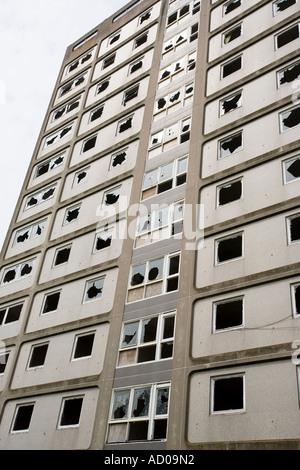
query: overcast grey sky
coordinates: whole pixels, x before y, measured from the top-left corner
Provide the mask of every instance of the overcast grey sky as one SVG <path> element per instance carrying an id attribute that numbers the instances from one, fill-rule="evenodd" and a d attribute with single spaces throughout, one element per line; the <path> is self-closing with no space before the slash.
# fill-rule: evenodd
<path id="1" fill-rule="evenodd" d="M 128 0 L 55 0 L 0 0 L 0 168 L 0 250 L 3 244 L 25 177 L 55 84 L 67 47 L 123 6 L 127 4 Z"/>

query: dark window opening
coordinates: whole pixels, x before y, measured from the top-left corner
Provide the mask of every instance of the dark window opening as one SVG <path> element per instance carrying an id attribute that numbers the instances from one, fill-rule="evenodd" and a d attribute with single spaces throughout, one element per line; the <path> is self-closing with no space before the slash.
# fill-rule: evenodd
<path id="1" fill-rule="evenodd" d="M 292 82 L 300 77 L 300 63 L 297 63 L 285 69 L 280 75 L 280 85 L 281 85 Z"/>
<path id="2" fill-rule="evenodd" d="M 79 106 L 79 100 L 75 101 L 68 106 L 67 112 L 70 112 L 75 109 Z"/>
<path id="3" fill-rule="evenodd" d="M 224 78 L 233 73 L 241 69 L 242 65 L 242 58 L 243 57 L 239 56 L 227 63 L 222 66 L 222 74 L 223 78 Z"/>
<path id="4" fill-rule="evenodd" d="M 1 353 L 0 356 L 0 375 L 3 374 L 4 374 L 8 360 L 9 356 L 9 353 Z"/>
<path id="5" fill-rule="evenodd" d="M 115 61 L 116 54 L 113 54 L 103 60 L 103 66 L 102 68 L 104 69 L 108 67 L 114 63 Z"/>
<path id="6" fill-rule="evenodd" d="M 97 94 L 99 94 L 107 89 L 109 85 L 109 80 L 106 80 L 102 82 L 99 86 L 97 90 Z"/>
<path id="7" fill-rule="evenodd" d="M 190 42 L 191 42 L 197 39 L 198 37 L 198 28 L 199 26 L 197 22 L 196 24 L 192 25 L 191 29 L 190 38 Z"/>
<path id="8" fill-rule="evenodd" d="M 16 270 L 14 269 L 10 269 L 12 270 L 7 271 L 4 277 L 3 282 L 4 283 L 8 283 L 14 280 L 15 280 L 16 276 Z"/>
<path id="9" fill-rule="evenodd" d="M 80 208 L 75 208 L 67 211 L 66 222 L 68 223 L 72 222 L 72 221 L 77 219 L 79 215 Z"/>
<path id="10" fill-rule="evenodd" d="M 145 347 L 140 347 L 138 351 L 138 357 L 137 362 L 140 363 L 151 361 L 153 361 L 155 360 L 156 350 L 156 345 L 153 345 Z"/>
<path id="11" fill-rule="evenodd" d="M 234 96 L 230 98 L 226 99 L 222 102 L 222 107 L 224 114 L 229 112 L 237 108 L 241 105 L 240 101 L 242 96 L 242 93 L 239 93 Z"/>
<path id="12" fill-rule="evenodd" d="M 280 12 L 285 10 L 291 6 L 295 4 L 296 4 L 296 0 L 281 0 L 275 4 L 276 12 Z"/>
<path id="13" fill-rule="evenodd" d="M 57 310 L 58 305 L 60 297 L 60 292 L 58 292 L 51 294 L 47 295 L 46 299 L 45 300 L 43 309 L 42 314 L 49 313 Z"/>
<path id="14" fill-rule="evenodd" d="M 285 164 L 286 170 L 288 174 L 287 176 L 288 176 L 287 180 L 289 181 L 300 177 L 300 158 L 297 158 L 291 162 L 289 162 Z"/>
<path id="15" fill-rule="evenodd" d="M 158 100 L 157 105 L 158 110 L 163 109 L 166 105 L 167 102 L 166 101 L 164 98 L 162 98 Z"/>
<path id="16" fill-rule="evenodd" d="M 193 11 L 193 15 L 200 11 L 201 5 L 201 1 L 199 0 L 200 1 L 196 1 L 194 2 Z"/>
<path id="17" fill-rule="evenodd" d="M 226 301 L 222 303 L 218 303 L 216 306 L 215 315 L 215 327 L 216 331 L 234 327 L 241 326 L 243 322 L 243 299 L 238 299 L 236 300 Z"/>
<path id="18" fill-rule="evenodd" d="M 169 15 L 167 23 L 167 25 L 169 25 L 176 21 L 177 19 L 177 11 L 175 12 L 170 15 Z"/>
<path id="19" fill-rule="evenodd" d="M 60 134 L 60 139 L 64 137 L 66 135 L 72 130 L 72 126 L 70 126 L 62 130 L 62 132 Z"/>
<path id="20" fill-rule="evenodd" d="M 60 426 L 71 426 L 78 425 L 79 423 L 82 407 L 83 402 L 83 398 L 71 398 L 73 399 L 69 399 L 65 400 L 62 415 L 60 421 Z"/>
<path id="21" fill-rule="evenodd" d="M 47 173 L 49 171 L 50 163 L 51 162 L 46 162 L 46 163 L 38 167 L 36 175 L 36 177 L 42 176 L 42 175 Z"/>
<path id="22" fill-rule="evenodd" d="M 70 73 L 71 72 L 76 69 L 79 65 L 79 61 L 78 60 L 72 64 L 69 69 Z"/>
<path id="23" fill-rule="evenodd" d="M 83 150 L 81 151 L 85 152 L 90 150 L 95 147 L 96 142 L 97 138 L 97 136 L 95 136 L 91 138 L 84 143 Z"/>
<path id="24" fill-rule="evenodd" d="M 82 171 L 84 172 L 80 172 L 76 177 L 76 183 L 77 185 L 81 183 L 86 178 L 88 173 L 86 172 L 88 171 Z"/>
<path id="25" fill-rule="evenodd" d="M 128 440 L 131 441 L 136 441 L 147 440 L 148 432 L 148 421 L 134 421 L 136 422 L 131 422 L 129 426 L 129 435 Z"/>
<path id="26" fill-rule="evenodd" d="M 277 47 L 280 48 L 293 41 L 299 38 L 299 28 L 298 24 L 294 26 L 283 32 L 277 36 Z"/>
<path id="27" fill-rule="evenodd" d="M 162 343 L 161 348 L 161 352 L 160 356 L 162 360 L 163 359 L 169 358 L 173 356 L 173 342 L 165 342 L 167 343 Z"/>
<path id="28" fill-rule="evenodd" d="M 180 91 L 179 91 L 175 93 L 170 96 L 170 102 L 173 103 L 176 101 L 178 101 L 180 97 Z"/>
<path id="29" fill-rule="evenodd" d="M 77 339 L 74 355 L 74 359 L 91 356 L 94 342 L 95 335 L 93 332 L 92 334 L 82 335 L 84 336 L 79 336 Z"/>
<path id="30" fill-rule="evenodd" d="M 106 237 L 104 236 L 100 236 L 98 237 L 96 242 L 95 249 L 97 251 L 99 251 L 110 246 L 111 246 L 112 239 L 112 235 Z"/>
<path id="31" fill-rule="evenodd" d="M 296 314 L 300 314 L 300 285 L 294 287 L 294 294 L 295 308 L 295 312 Z"/>
<path id="32" fill-rule="evenodd" d="M 241 257 L 243 253 L 242 254 L 243 243 L 243 239 L 242 235 L 237 235 L 226 239 L 218 241 L 217 259 L 219 263 Z"/>
<path id="33" fill-rule="evenodd" d="M 119 165 L 122 165 L 126 160 L 126 152 L 121 152 L 113 157 L 112 162 L 112 166 L 113 168 Z"/>
<path id="34" fill-rule="evenodd" d="M 141 14 L 140 20 L 140 24 L 141 24 L 145 21 L 149 19 L 150 19 L 151 15 L 151 11 L 147 11 L 147 12 L 142 15 Z"/>
<path id="35" fill-rule="evenodd" d="M 83 64 L 89 60 L 91 59 L 92 55 L 92 53 L 89 53 L 81 59 L 81 64 Z"/>
<path id="36" fill-rule="evenodd" d="M 223 41 L 225 45 L 231 42 L 241 36 L 242 32 L 242 25 L 239 25 L 231 30 L 225 33 L 224 32 L 224 37 Z"/>
<path id="37" fill-rule="evenodd" d="M 124 95 L 123 104 L 125 106 L 127 102 L 137 97 L 138 95 L 139 89 L 139 85 L 137 85 L 135 86 L 129 90 L 125 91 Z"/>
<path id="38" fill-rule="evenodd" d="M 143 35 L 136 39 L 135 44 L 135 48 L 136 48 L 147 42 L 148 38 L 148 33 L 149 32 L 143 34 Z"/>
<path id="39" fill-rule="evenodd" d="M 45 192 L 42 197 L 42 201 L 43 199 L 44 201 L 52 197 L 55 191 L 55 188 L 50 188 L 49 190 L 45 191 Z"/>
<path id="40" fill-rule="evenodd" d="M 62 163 L 63 163 L 64 158 L 65 157 L 61 156 L 57 158 L 52 162 L 50 163 L 52 163 L 50 169 L 51 170 L 58 166 Z"/>
<path id="41" fill-rule="evenodd" d="M 120 123 L 119 129 L 119 133 L 121 133 L 131 128 L 132 126 L 132 124 L 133 118 L 131 117 L 129 118 L 121 124 Z"/>
<path id="42" fill-rule="evenodd" d="M 300 240 L 300 216 L 298 216 L 290 219 L 290 238 L 291 242 L 297 241 Z"/>
<path id="43" fill-rule="evenodd" d="M 234 153 L 242 148 L 242 133 L 240 133 L 236 135 L 224 140 L 220 142 L 221 149 L 220 156 L 221 158 L 229 153 L 230 154 Z"/>
<path id="44" fill-rule="evenodd" d="M 156 317 L 151 319 L 143 321 L 143 325 L 141 342 L 145 343 L 153 341 L 156 339 L 157 326 L 158 318 Z"/>
<path id="45" fill-rule="evenodd" d="M 92 112 L 90 120 L 92 122 L 97 119 L 98 119 L 102 116 L 104 108 L 102 105 L 101 107 L 96 110 L 97 111 Z"/>
<path id="46" fill-rule="evenodd" d="M 23 234 L 19 235 L 17 238 L 17 243 L 22 243 L 26 241 L 27 239 L 28 241 L 29 235 L 29 230 L 28 230 Z"/>
<path id="47" fill-rule="evenodd" d="M 83 75 L 82 77 L 81 77 L 77 80 L 76 80 L 74 84 L 75 86 L 76 87 L 82 84 L 83 82 L 84 84 L 85 78 Z"/>
<path id="48" fill-rule="evenodd" d="M 224 205 L 231 202 L 238 200 L 242 197 L 242 182 L 243 181 L 239 180 L 221 187 L 219 190 L 219 205 Z"/>
<path id="49" fill-rule="evenodd" d="M 284 131 L 286 127 L 288 129 L 298 126 L 300 123 L 300 107 L 294 109 L 289 112 L 284 114 L 283 116 L 287 116 L 282 119 L 282 120 L 284 127 Z"/>
<path id="50" fill-rule="evenodd" d="M 61 109 L 55 113 L 53 118 L 55 119 L 53 120 L 56 120 L 60 118 L 65 112 L 66 108 L 65 107 Z"/>
<path id="51" fill-rule="evenodd" d="M 72 247 L 67 247 L 58 251 L 56 255 L 54 265 L 57 266 L 64 263 L 68 262 L 70 254 L 71 248 Z"/>
<path id="52" fill-rule="evenodd" d="M 71 90 L 72 88 L 73 82 L 72 82 L 68 84 L 61 89 L 61 96 L 65 94 Z"/>
<path id="53" fill-rule="evenodd" d="M 29 275 L 32 272 L 33 266 L 28 263 L 27 263 L 22 266 L 20 275 L 21 277 Z"/>
<path id="54" fill-rule="evenodd" d="M 120 33 L 117 34 L 113 37 L 111 38 L 109 44 L 111 45 L 118 41 L 120 38 Z"/>
<path id="55" fill-rule="evenodd" d="M 166 439 L 167 435 L 167 419 L 160 419 L 154 421 L 154 440 L 159 440 Z"/>
<path id="56" fill-rule="evenodd" d="M 142 68 L 143 64 L 143 61 L 141 60 L 137 62 L 131 66 L 130 73 L 133 73 L 141 68 Z"/>
<path id="57" fill-rule="evenodd" d="M 86 300 L 89 300 L 101 298 L 103 290 L 103 283 L 104 283 L 103 279 L 100 279 L 100 280 L 92 282 L 88 284 L 88 288 L 86 294 Z"/>
<path id="58" fill-rule="evenodd" d="M 225 7 L 224 14 L 226 15 L 233 11 L 240 6 L 241 6 L 241 0 L 233 0 L 229 2 L 228 3 Z"/>
<path id="59" fill-rule="evenodd" d="M 107 193 L 105 197 L 105 204 L 107 205 L 111 205 L 116 204 L 119 199 L 120 195 L 120 194 L 116 192 L 117 193 L 112 192 L 111 193 Z"/>
<path id="60" fill-rule="evenodd" d="M 243 389 L 244 389 L 243 378 L 242 376 L 238 376 L 234 377 L 230 377 L 217 379 L 214 380 L 214 394 L 213 411 L 215 412 L 219 411 L 242 410 L 244 406 Z"/>
<path id="61" fill-rule="evenodd" d="M 7 324 L 15 322 L 19 320 L 23 305 L 24 304 L 20 304 L 8 308 L 8 311 L 5 320 L 5 324 Z M 0 319 L 0 325 L 1 323 L 1 317 Z"/>
<path id="62" fill-rule="evenodd" d="M 28 367 L 31 368 L 40 367 L 44 365 L 47 352 L 48 348 L 48 344 L 43 344 L 45 345 L 34 346 L 32 350 L 30 361 Z"/>
<path id="63" fill-rule="evenodd" d="M 179 14 L 179 16 L 180 18 L 185 15 L 189 13 L 190 7 L 190 5 L 188 4 L 184 6 L 180 9 Z"/>
<path id="64" fill-rule="evenodd" d="M 18 407 L 16 416 L 13 425 L 12 431 L 25 431 L 29 429 L 31 419 L 34 407 L 33 403 L 32 405 L 23 405 Z"/>

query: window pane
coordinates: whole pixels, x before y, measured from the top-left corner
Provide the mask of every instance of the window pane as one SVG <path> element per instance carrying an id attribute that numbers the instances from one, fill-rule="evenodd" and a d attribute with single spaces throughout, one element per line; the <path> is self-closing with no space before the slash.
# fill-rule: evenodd
<path id="1" fill-rule="evenodd" d="M 130 390 L 122 390 L 124 391 L 119 391 L 115 392 L 114 396 L 114 400 L 112 414 L 112 419 L 118 419 L 127 418 L 128 413 L 128 409 L 130 394 Z"/>
<path id="2" fill-rule="evenodd" d="M 241 375 L 236 377 L 229 377 L 217 379 L 214 382 L 214 396 L 213 411 L 226 411 L 243 409 L 244 405 L 243 398 L 243 378 Z"/>
<path id="3" fill-rule="evenodd" d="M 73 398 L 75 399 L 71 399 L 65 400 L 64 404 L 63 411 L 61 418 L 60 423 L 61 426 L 65 426 L 78 425 L 79 423 L 82 406 L 83 402 L 83 398 Z"/>
<path id="4" fill-rule="evenodd" d="M 179 266 L 180 256 L 178 255 L 170 258 L 169 273 L 169 275 L 177 274 L 179 270 Z"/>
<path id="5" fill-rule="evenodd" d="M 34 406 L 33 404 L 31 405 L 18 406 L 16 417 L 14 421 L 13 427 L 12 431 L 24 431 L 28 429 L 29 427 L 33 411 Z"/>
<path id="6" fill-rule="evenodd" d="M 137 322 L 129 323 L 124 326 L 122 343 L 121 347 L 123 348 L 129 346 L 133 346 L 137 344 L 137 337 L 139 325 L 139 324 L 138 320 Z"/>
<path id="7" fill-rule="evenodd" d="M 171 316 L 169 317 L 165 317 L 164 320 L 163 339 L 170 338 L 172 338 L 174 335 L 175 317 L 176 316 Z"/>
<path id="8" fill-rule="evenodd" d="M 164 259 L 162 258 L 154 261 L 151 261 L 149 264 L 148 281 L 151 281 L 156 280 L 161 278 L 163 274 L 163 269 Z"/>
<path id="9" fill-rule="evenodd" d="M 169 392 L 169 388 L 165 388 L 161 389 L 157 389 L 156 411 L 156 415 L 164 415 L 168 414 L 168 410 Z"/>
<path id="10" fill-rule="evenodd" d="M 100 279 L 88 283 L 87 289 L 85 297 L 85 301 L 87 301 L 97 299 L 102 297 L 103 286 L 104 284 L 104 279 Z"/>
<path id="11" fill-rule="evenodd" d="M 143 185 L 143 189 L 146 189 L 151 187 L 157 184 L 158 178 L 158 169 L 154 170 L 145 174 L 144 176 Z"/>
<path id="12" fill-rule="evenodd" d="M 164 226 L 168 224 L 169 207 L 165 207 L 160 210 L 156 211 L 154 217 L 154 228 L 158 228 Z"/>
<path id="13" fill-rule="evenodd" d="M 150 387 L 147 388 L 137 389 L 134 392 L 133 405 L 132 410 L 131 417 L 143 417 L 148 416 L 149 412 L 150 392 Z"/>
<path id="14" fill-rule="evenodd" d="M 139 265 L 132 268 L 131 281 L 131 286 L 135 286 L 143 283 L 145 279 L 146 264 L 141 264 L 143 265 Z"/>
<path id="15" fill-rule="evenodd" d="M 93 333 L 89 334 L 83 335 L 77 338 L 76 346 L 74 354 L 74 359 L 91 356 L 92 352 L 95 334 Z"/>
<path id="16" fill-rule="evenodd" d="M 145 342 L 155 341 L 156 337 L 157 325 L 158 320 L 156 316 L 155 318 L 144 320 L 142 323 L 142 328 L 141 343 L 147 343 Z"/>
<path id="17" fill-rule="evenodd" d="M 173 177 L 173 163 L 169 163 L 169 164 L 162 166 L 160 170 L 159 178 L 159 182 L 161 182 L 169 179 Z"/>
<path id="18" fill-rule="evenodd" d="M 32 351 L 31 357 L 30 359 L 29 368 L 40 367 L 44 365 L 47 352 L 48 348 L 48 344 L 42 344 L 44 345 L 35 346 Z"/>

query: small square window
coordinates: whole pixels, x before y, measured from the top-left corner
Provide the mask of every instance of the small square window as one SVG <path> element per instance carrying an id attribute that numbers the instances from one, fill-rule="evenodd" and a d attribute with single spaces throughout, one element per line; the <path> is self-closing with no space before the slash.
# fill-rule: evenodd
<path id="1" fill-rule="evenodd" d="M 241 69 L 242 67 L 242 56 L 240 55 L 222 65 L 221 66 L 221 77 L 224 78 Z"/>
<path id="2" fill-rule="evenodd" d="M 101 105 L 100 107 L 95 110 L 91 112 L 90 117 L 90 122 L 92 122 L 98 119 L 100 119 L 103 113 L 104 107 L 104 105 Z"/>
<path id="3" fill-rule="evenodd" d="M 243 255 L 243 234 L 242 233 L 238 234 L 235 234 L 231 236 L 222 238 L 223 239 L 216 240 L 216 265 L 225 262 L 233 260 L 240 259 Z"/>
<path id="4" fill-rule="evenodd" d="M 97 136 L 98 135 L 94 136 L 85 141 L 83 145 L 82 152 L 83 153 L 88 151 L 95 147 L 97 139 Z"/>
<path id="5" fill-rule="evenodd" d="M 100 299 L 102 296 L 103 289 L 104 283 L 104 278 L 105 277 L 90 281 L 87 284 L 85 293 L 84 298 L 84 302 L 88 302 L 94 300 Z"/>
<path id="6" fill-rule="evenodd" d="M 145 32 L 145 33 L 138 37 L 134 42 L 134 48 L 137 48 L 141 46 L 141 45 L 146 43 L 148 39 L 148 32 Z"/>
<path id="7" fill-rule="evenodd" d="M 220 140 L 219 145 L 219 151 L 218 158 L 223 158 L 233 154 L 243 149 L 243 135 L 242 131 L 241 131 L 237 133 L 227 137 L 224 139 Z"/>
<path id="8" fill-rule="evenodd" d="M 283 162 L 284 180 L 285 184 L 299 179 L 300 177 L 300 156 L 296 156 L 298 157 L 293 157 L 293 158 Z"/>
<path id="9" fill-rule="evenodd" d="M 94 333 L 89 333 L 77 336 L 75 341 L 75 345 L 73 353 L 73 359 L 79 359 L 89 357 L 92 355 L 93 344 L 94 344 L 95 333 L 93 332 Z"/>
<path id="10" fill-rule="evenodd" d="M 114 54 L 116 53 L 112 54 L 104 59 L 103 60 L 102 65 L 102 69 L 104 69 L 110 66 L 115 63 L 116 54 Z"/>
<path id="11" fill-rule="evenodd" d="M 103 201 L 103 205 L 106 206 L 110 206 L 116 204 L 119 200 L 121 192 L 121 186 L 119 186 L 115 188 L 107 191 L 104 194 Z"/>
<path id="12" fill-rule="evenodd" d="M 297 24 L 279 33 L 276 37 L 275 36 L 277 49 L 281 48 L 282 47 L 299 38 L 299 25 Z"/>
<path id="13" fill-rule="evenodd" d="M 88 177 L 88 173 L 90 168 L 86 168 L 86 169 L 80 171 L 76 173 L 74 178 L 73 187 L 75 187 L 87 181 Z"/>
<path id="14" fill-rule="evenodd" d="M 67 209 L 64 221 L 64 225 L 72 222 L 78 219 L 79 214 L 81 206 L 75 206 L 75 207 L 68 209 Z"/>
<path id="15" fill-rule="evenodd" d="M 273 10 L 274 16 L 280 13 L 293 5 L 297 3 L 297 0 L 278 0 L 273 3 Z"/>
<path id="16" fill-rule="evenodd" d="M 221 116 L 230 112 L 242 106 L 242 91 L 238 92 L 233 95 L 231 95 L 220 101 L 220 114 Z"/>
<path id="17" fill-rule="evenodd" d="M 71 246 L 67 246 L 58 250 L 57 251 L 55 255 L 54 264 L 54 266 L 57 266 L 68 262 L 71 250 Z"/>
<path id="18" fill-rule="evenodd" d="M 106 230 L 108 231 L 104 231 L 96 235 L 96 238 L 94 248 L 94 252 L 97 252 L 106 248 L 110 247 L 111 245 L 113 234 L 112 230 Z"/>
<path id="19" fill-rule="evenodd" d="M 212 382 L 211 386 L 212 390 L 212 395 L 211 412 L 214 413 L 219 412 L 242 411 L 244 410 L 244 375 L 233 375 L 231 376 L 227 376 L 212 378 Z"/>
<path id="20" fill-rule="evenodd" d="M 138 96 L 139 88 L 139 84 L 138 84 L 134 86 L 125 91 L 124 93 L 122 102 L 123 106 L 126 106 L 127 103 Z"/>
<path id="21" fill-rule="evenodd" d="M 227 2 L 226 3 L 223 7 L 223 14 L 226 15 L 230 13 L 236 9 L 237 8 L 241 6 L 242 2 L 242 0 L 229 0 L 231 1 Z"/>
<path id="22" fill-rule="evenodd" d="M 144 57 L 142 57 L 132 63 L 129 67 L 129 75 L 139 70 L 143 67 L 143 63 Z"/>
<path id="23" fill-rule="evenodd" d="M 60 297 L 60 291 L 59 291 L 57 292 L 56 292 L 46 295 L 43 305 L 42 312 L 42 314 L 44 314 L 56 311 L 57 309 Z"/>
<path id="24" fill-rule="evenodd" d="M 22 405 L 17 406 L 13 422 L 12 428 L 12 432 L 23 432 L 28 430 L 30 425 L 31 420 L 34 407 L 34 404 L 26 404 Z"/>
<path id="25" fill-rule="evenodd" d="M 218 207 L 222 206 L 241 199 L 242 197 L 242 179 L 240 179 L 230 182 L 229 182 L 224 185 L 218 187 L 217 190 L 217 195 Z"/>
<path id="26" fill-rule="evenodd" d="M 111 159 L 110 170 L 111 170 L 124 164 L 126 161 L 128 154 L 128 149 L 123 149 L 118 152 L 112 155 Z"/>
<path id="27" fill-rule="evenodd" d="M 60 427 L 78 426 L 79 425 L 82 408 L 83 402 L 83 397 L 74 397 L 70 398 L 64 398 L 63 403 L 59 424 Z"/>
<path id="28" fill-rule="evenodd" d="M 283 86 L 292 82 L 298 79 L 300 79 L 300 62 L 297 62 L 277 72 L 278 86 L 279 87 Z"/>
<path id="29" fill-rule="evenodd" d="M 118 123 L 118 133 L 122 133 L 131 128 L 132 128 L 133 116 L 130 116 L 126 118 Z"/>
<path id="30" fill-rule="evenodd" d="M 228 299 L 214 303 L 213 306 L 213 314 L 214 318 L 213 323 L 213 330 L 214 332 L 226 330 L 228 329 L 239 328 L 243 325 L 243 298 L 237 298 L 233 299 Z"/>
<path id="31" fill-rule="evenodd" d="M 222 45 L 224 46 L 230 43 L 242 35 L 242 23 L 239 23 L 241 24 L 235 26 L 222 34 Z"/>
<path id="32" fill-rule="evenodd" d="M 100 83 L 97 87 L 96 90 L 96 95 L 97 95 L 103 92 L 109 87 L 110 79 L 111 78 L 107 78 L 101 82 Z"/>
<path id="33" fill-rule="evenodd" d="M 287 227 L 288 243 L 291 244 L 300 241 L 300 214 L 297 214 L 287 218 Z"/>
<path id="34" fill-rule="evenodd" d="M 300 122 L 300 106 L 291 109 L 280 114 L 280 122 L 281 132 L 284 132 L 295 127 L 299 126 Z"/>
<path id="35" fill-rule="evenodd" d="M 44 366 L 46 356 L 48 349 L 49 343 L 43 343 L 45 344 L 35 345 L 32 348 L 28 365 L 28 369 L 30 369 Z"/>

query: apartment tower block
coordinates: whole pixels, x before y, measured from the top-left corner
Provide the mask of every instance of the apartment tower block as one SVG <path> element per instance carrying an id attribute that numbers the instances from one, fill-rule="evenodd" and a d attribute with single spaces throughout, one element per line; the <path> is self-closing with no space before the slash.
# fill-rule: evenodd
<path id="1" fill-rule="evenodd" d="M 1 254 L 0 289 L 0 449 L 194 450 L 207 449 L 300 449 L 300 359 L 300 210 L 299 205 L 300 161 L 299 145 L 300 117 L 300 27 L 299 0 L 134 0 L 68 47 Z"/>

